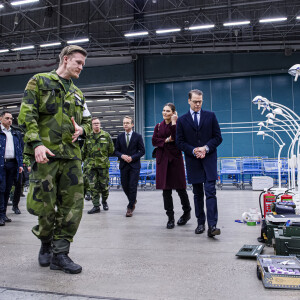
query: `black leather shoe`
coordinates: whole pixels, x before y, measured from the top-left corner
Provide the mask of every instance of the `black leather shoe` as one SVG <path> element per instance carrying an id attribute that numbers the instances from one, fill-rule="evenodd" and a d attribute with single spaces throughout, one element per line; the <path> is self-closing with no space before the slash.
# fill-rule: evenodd
<path id="1" fill-rule="evenodd" d="M 177 225 L 181 226 L 186 224 L 188 221 L 189 219 L 190 221 L 191 216 L 190 212 L 185 212 L 179 219 L 177 223 Z"/>
<path id="2" fill-rule="evenodd" d="M 12 220 L 6 216 L 4 217 L 4 221 L 8 223 L 11 222 L 12 222 Z"/>
<path id="3" fill-rule="evenodd" d="M 166 228 L 169 229 L 173 229 L 175 226 L 175 220 L 173 219 L 169 219 L 169 222 L 168 220 Z"/>
<path id="4" fill-rule="evenodd" d="M 100 207 L 99 206 L 94 206 L 90 211 L 89 209 L 88 214 L 100 213 Z"/>
<path id="5" fill-rule="evenodd" d="M 52 256 L 52 250 L 51 243 L 42 243 L 39 253 L 38 259 L 40 266 L 44 267 L 48 267 L 50 264 Z"/>
<path id="6" fill-rule="evenodd" d="M 18 207 L 13 207 L 12 210 L 13 210 L 15 214 L 21 214 L 21 212 Z"/>
<path id="7" fill-rule="evenodd" d="M 5 226 L 5 222 L 4 219 L 1 218 L 0 221 L 0 226 Z"/>
<path id="8" fill-rule="evenodd" d="M 205 225 L 198 225 L 196 229 L 195 230 L 195 234 L 202 234 L 205 230 Z"/>
<path id="9" fill-rule="evenodd" d="M 109 206 L 108 206 L 107 202 L 103 202 L 102 204 L 103 206 L 103 210 L 108 211 L 109 210 Z"/>
<path id="10" fill-rule="evenodd" d="M 207 234 L 208 234 L 208 237 L 214 237 L 215 235 L 219 235 L 221 234 L 221 230 L 218 228 L 215 227 L 217 226 L 211 226 L 213 227 L 209 227 Z"/>
<path id="11" fill-rule="evenodd" d="M 65 272 L 66 273 L 73 274 L 77 274 L 81 272 L 82 271 L 82 267 L 79 265 L 73 262 L 72 260 L 67 254 L 63 253 L 58 253 L 60 254 L 53 254 L 51 261 L 50 268 L 52 270 L 61 270 Z"/>

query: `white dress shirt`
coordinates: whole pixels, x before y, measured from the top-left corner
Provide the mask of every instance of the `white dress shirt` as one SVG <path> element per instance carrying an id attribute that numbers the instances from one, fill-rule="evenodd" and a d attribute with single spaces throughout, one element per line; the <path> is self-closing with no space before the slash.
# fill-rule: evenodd
<path id="1" fill-rule="evenodd" d="M 4 133 L 5 133 L 6 137 L 6 141 L 5 154 L 4 158 L 6 159 L 10 159 L 15 158 L 15 154 L 14 145 L 13 136 L 11 132 L 11 128 L 10 128 L 7 130 L 1 123 L 1 128 Z"/>

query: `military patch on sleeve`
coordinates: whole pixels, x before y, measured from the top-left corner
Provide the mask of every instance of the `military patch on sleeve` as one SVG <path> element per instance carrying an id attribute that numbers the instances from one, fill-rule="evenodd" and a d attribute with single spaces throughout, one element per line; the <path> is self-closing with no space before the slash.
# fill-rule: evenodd
<path id="1" fill-rule="evenodd" d="M 37 83 L 35 78 L 32 78 L 27 84 L 25 90 L 35 90 L 36 86 L 36 82 Z"/>

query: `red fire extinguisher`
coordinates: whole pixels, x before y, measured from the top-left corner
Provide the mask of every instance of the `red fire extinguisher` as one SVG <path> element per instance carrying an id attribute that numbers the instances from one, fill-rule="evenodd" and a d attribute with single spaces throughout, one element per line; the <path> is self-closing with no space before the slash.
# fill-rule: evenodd
<path id="1" fill-rule="evenodd" d="M 264 216 L 265 218 L 267 213 L 271 213 L 271 206 L 273 202 L 276 202 L 276 197 L 273 193 L 269 192 L 268 192 L 263 195 L 264 211 Z"/>
<path id="2" fill-rule="evenodd" d="M 286 193 L 282 195 L 281 198 L 281 202 L 292 201 L 293 199 L 292 195 L 288 194 L 286 194 Z"/>

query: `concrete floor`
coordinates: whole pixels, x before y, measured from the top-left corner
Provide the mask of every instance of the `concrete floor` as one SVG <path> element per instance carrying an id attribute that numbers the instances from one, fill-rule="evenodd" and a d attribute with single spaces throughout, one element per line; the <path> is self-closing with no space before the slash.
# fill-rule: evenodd
<path id="1" fill-rule="evenodd" d="M 250 227 L 233 221 L 241 218 L 241 214 L 253 207 L 258 207 L 258 192 L 247 190 L 226 190 L 218 191 L 219 223 L 222 233 L 220 237 L 213 239 L 208 238 L 206 234 L 195 235 L 194 230 L 197 223 L 193 213 L 192 219 L 183 227 L 176 226 L 173 230 L 165 229 L 167 218 L 164 212 L 161 191 L 139 191 L 137 208 L 132 218 L 125 218 L 127 201 L 123 192 L 118 190 L 111 191 L 109 199 L 110 211 L 88 216 L 87 212 L 92 206 L 92 202 L 85 201 L 84 215 L 79 230 L 71 247 L 70 257 L 83 266 L 83 273 L 76 275 L 70 275 L 38 266 L 37 259 L 40 243 L 31 233 L 31 229 L 36 223 L 36 218 L 25 211 L 25 198 L 21 199 L 21 215 L 14 215 L 8 206 L 8 215 L 14 221 L 0 228 L 0 299 L 171 299 L 281 299 L 300 299 L 298 290 L 265 289 L 256 276 L 256 260 L 236 258 L 235 253 L 245 244 L 258 244 L 256 239 L 260 234 L 260 226 Z M 181 209 L 176 191 L 174 197 L 176 220 L 181 216 Z M 265 248 L 264 254 L 273 254 L 273 248 Z M 193 194 L 189 189 L 190 200 Z"/>

